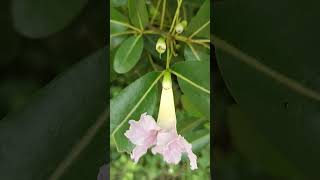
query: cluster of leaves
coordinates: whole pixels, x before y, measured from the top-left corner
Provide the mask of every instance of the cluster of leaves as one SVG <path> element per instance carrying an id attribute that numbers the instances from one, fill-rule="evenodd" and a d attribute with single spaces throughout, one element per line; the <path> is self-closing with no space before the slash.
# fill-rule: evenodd
<path id="1" fill-rule="evenodd" d="M 187 140 L 193 144 L 193 150 L 196 152 L 209 142 L 210 96 L 210 46 L 208 46 L 210 33 L 210 1 L 208 0 L 195 2 L 186 0 L 161 0 L 157 1 L 147 0 L 130 0 L 126 1 L 111 1 L 110 12 L 110 39 L 111 58 L 110 65 L 112 92 L 111 90 L 110 119 L 111 145 L 113 150 L 112 154 L 118 154 L 117 151 L 130 153 L 133 146 L 123 134 L 129 127 L 128 120 L 133 119 L 138 120 L 142 113 L 147 112 L 156 118 L 159 105 L 160 83 L 161 78 L 165 70 L 169 70 L 174 76 L 174 94 L 177 111 L 182 113 L 177 117 L 178 132 L 185 136 Z M 156 45 L 157 41 L 161 36 L 166 40 L 167 50 L 161 57 L 156 50 Z M 174 29 L 176 24 L 182 20 L 187 20 L 189 23 L 182 34 L 176 33 Z M 123 155 L 118 155 L 116 159 L 112 159 L 113 163 Z M 209 159 L 209 148 L 205 157 Z"/>

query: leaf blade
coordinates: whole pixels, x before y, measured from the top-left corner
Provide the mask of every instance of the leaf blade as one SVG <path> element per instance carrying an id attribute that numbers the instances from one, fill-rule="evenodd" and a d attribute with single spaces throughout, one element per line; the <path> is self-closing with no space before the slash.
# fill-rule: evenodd
<path id="1" fill-rule="evenodd" d="M 178 82 L 182 91 L 193 103 L 198 111 L 202 113 L 209 118 L 210 116 L 210 63 L 207 61 L 186 61 L 174 64 L 172 68 L 172 73 L 178 75 Z M 186 77 L 191 83 L 185 80 Z M 183 76 L 179 76 L 180 73 Z M 197 86 L 193 85 L 196 84 Z"/>
<path id="2" fill-rule="evenodd" d="M 149 22 L 149 17 L 148 12 L 146 7 L 146 3 L 145 0 L 128 0 L 128 4 L 129 16 L 132 24 L 136 27 L 141 29 L 145 27 Z"/>
<path id="3" fill-rule="evenodd" d="M 199 10 L 196 15 L 191 20 L 188 26 L 187 25 L 186 35 L 191 35 L 196 32 L 195 36 L 209 39 L 210 35 L 210 24 L 207 23 L 210 23 L 210 0 L 206 0 L 201 6 Z"/>
<path id="4" fill-rule="evenodd" d="M 139 60 L 143 50 L 143 40 L 142 36 L 136 36 L 138 37 L 131 36 L 133 37 L 130 37 L 122 43 L 116 53 L 114 58 L 114 62 L 113 66 L 115 71 L 118 73 L 125 73 L 129 71 L 136 65 Z"/>

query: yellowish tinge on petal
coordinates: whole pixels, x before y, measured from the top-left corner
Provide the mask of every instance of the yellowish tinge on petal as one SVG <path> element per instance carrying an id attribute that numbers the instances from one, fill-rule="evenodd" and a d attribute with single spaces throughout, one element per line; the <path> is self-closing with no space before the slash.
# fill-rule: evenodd
<path id="1" fill-rule="evenodd" d="M 171 76 L 170 72 L 165 72 L 162 84 L 162 90 L 160 104 L 158 117 L 157 121 L 159 126 L 164 129 L 176 129 L 176 117 L 174 101 L 173 92 L 172 87 Z"/>

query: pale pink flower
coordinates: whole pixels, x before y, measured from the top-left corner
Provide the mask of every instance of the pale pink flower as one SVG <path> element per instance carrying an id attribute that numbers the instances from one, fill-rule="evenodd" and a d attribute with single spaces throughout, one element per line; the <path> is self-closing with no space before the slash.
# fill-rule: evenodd
<path id="1" fill-rule="evenodd" d="M 159 112 L 157 122 L 161 129 L 158 133 L 157 138 L 156 146 L 151 149 L 154 154 L 158 153 L 161 154 L 166 162 L 172 164 L 177 164 L 180 162 L 182 153 L 186 153 L 189 159 L 191 168 L 192 170 L 197 169 L 197 159 L 196 155 L 192 151 L 192 145 L 185 140 L 185 138 L 178 134 L 176 128 L 176 116 L 174 102 L 174 98 L 173 94 L 171 77 L 170 73 L 166 72 L 163 79 L 162 86 L 162 90 L 160 104 Z"/>
<path id="2" fill-rule="evenodd" d="M 146 153 L 148 149 L 153 146 L 152 151 L 153 154 L 161 154 L 166 162 L 170 164 L 178 164 L 180 161 L 183 153 L 187 154 L 190 164 L 192 170 L 197 169 L 197 159 L 196 155 L 192 151 L 192 145 L 186 141 L 186 139 L 177 133 L 176 126 L 176 116 L 174 104 L 174 100 L 172 88 L 171 77 L 170 72 L 165 72 L 163 80 L 161 97 L 159 111 L 157 122 L 150 116 L 145 113 L 141 115 L 139 122 L 130 120 L 130 129 L 126 131 L 125 135 L 132 143 L 136 145 L 132 152 L 131 157 L 136 163 L 140 157 Z"/>
<path id="3" fill-rule="evenodd" d="M 157 134 L 160 129 L 160 128 L 155 121 L 152 116 L 148 115 L 146 113 L 142 114 L 139 121 L 129 120 L 130 128 L 125 133 L 125 135 L 135 146 L 131 154 L 131 158 L 136 162 L 138 162 L 139 158 L 145 154 L 150 147 L 156 144 L 156 140 Z"/>

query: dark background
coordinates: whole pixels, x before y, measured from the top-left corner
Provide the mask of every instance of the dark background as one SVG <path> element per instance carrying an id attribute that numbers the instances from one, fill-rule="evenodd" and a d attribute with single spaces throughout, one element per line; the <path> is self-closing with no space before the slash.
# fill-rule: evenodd
<path id="1" fill-rule="evenodd" d="M 12 129 L 10 119 L 20 113 L 30 110 L 29 104 L 45 104 L 46 108 L 54 107 L 60 102 L 44 103 L 37 101 L 44 95 L 47 100 L 51 98 L 50 94 L 43 93 L 48 89 L 55 89 L 50 83 L 64 77 L 71 70 L 83 63 L 85 58 L 106 47 L 108 40 L 108 21 L 107 2 L 102 0 L 89 0 L 84 7 L 63 29 L 44 37 L 36 38 L 29 37 L 19 32 L 13 25 L 12 4 L 12 0 L 2 0 L 0 4 L 0 116 L 0 129 L 4 129 L 4 133 L 0 133 L 0 143 L 4 142 L 14 144 L 30 144 L 32 145 L 24 148 L 26 152 L 33 148 L 32 142 L 36 148 L 38 146 L 44 149 L 50 147 L 52 151 L 48 151 L 48 157 L 43 157 L 47 154 L 40 154 L 34 162 L 30 162 L 30 166 L 38 167 L 40 163 L 45 164 L 37 173 L 32 175 L 33 179 L 43 179 L 48 172 L 54 169 L 57 162 L 67 156 L 65 149 L 66 146 L 73 146 L 76 142 L 69 143 L 73 137 L 67 136 L 63 137 L 63 133 L 67 134 L 70 132 L 63 132 L 53 140 L 46 142 L 42 142 L 42 145 L 36 144 L 38 139 L 28 139 L 28 142 L 24 142 L 22 137 L 22 142 L 17 142 L 15 138 L 19 136 L 33 136 L 33 134 L 22 134 L 30 130 L 29 126 L 19 132 L 10 132 L 6 134 L 7 129 L 6 125 Z M 107 150 L 107 124 L 105 124 L 103 131 L 98 132 L 88 146 L 77 158 L 69 169 L 61 179 L 96 179 L 98 175 L 100 167 L 105 164 L 108 155 Z M 95 105 L 106 108 L 107 104 L 108 89 L 106 88 L 108 75 L 103 71 L 108 71 L 106 53 L 101 66 L 94 75 L 99 75 L 96 82 L 95 91 L 99 92 L 103 91 L 103 96 Z M 10 167 L 11 164 L 4 164 L 5 160 L 12 159 L 12 164 L 16 163 L 13 157 L 3 157 L 1 153 L 6 151 L 5 146 L 0 145 L 0 180 L 14 180 L 6 178 L 9 173 L 3 171 L 2 167 Z M 75 114 L 73 118 L 81 120 L 79 127 L 75 127 L 75 135 L 87 128 L 81 127 L 83 119 Z M 66 87 L 65 91 L 70 94 L 70 90 L 79 84 L 75 83 L 76 84 Z M 19 175 L 19 171 L 18 167 L 12 167 L 13 173 Z M 41 132 L 41 128 L 35 124 L 34 127 L 35 132 Z M 62 124 L 67 130 L 69 125 L 73 123 L 71 119 L 71 123 Z M 54 94 L 63 92 L 60 87 Z M 85 105 L 84 101 L 86 97 L 78 99 Z M 29 117 L 27 121 L 33 122 L 37 115 L 33 119 Z M 56 142 L 62 142 L 55 146 L 49 146 Z M 63 108 L 61 113 L 70 113 Z M 91 113 L 89 116 L 96 118 L 98 116 Z M 39 117 L 42 110 L 47 110 L 40 107 Z M 69 99 L 61 95 L 62 100 Z M 94 120 L 87 119 L 87 124 Z M 21 159 L 21 164 L 25 164 L 24 159 Z M 44 9 L 44 11 L 49 11 L 51 7 Z M 75 96 L 79 94 L 80 90 L 75 92 Z M 102 62 L 92 59 L 92 62 Z M 88 65 L 94 66 L 87 60 Z M 76 141 L 82 137 L 79 135 Z M 96 95 L 101 97 L 102 93 Z M 65 10 L 61 7 L 61 12 Z M 90 110 L 92 112 L 100 110 Z M 70 105 L 77 102 L 71 102 Z M 47 121 L 44 117 L 43 121 Z M 10 137 L 15 140 L 8 139 Z"/>
<path id="2" fill-rule="evenodd" d="M 71 23 L 61 31 L 53 34 L 48 37 L 37 39 L 32 39 L 18 33 L 14 28 L 12 20 L 11 0 L 4 0 L 0 2 L 0 18 L 1 22 L 0 35 L 0 116 L 1 120 L 8 112 L 16 110 L 22 105 L 27 102 L 31 95 L 49 82 L 59 74 L 63 72 L 74 64 L 78 62 L 84 57 L 97 50 L 105 46 L 107 37 L 106 28 L 107 21 L 106 18 L 106 3 L 100 0 L 94 1 L 88 1 L 87 5 Z"/>

